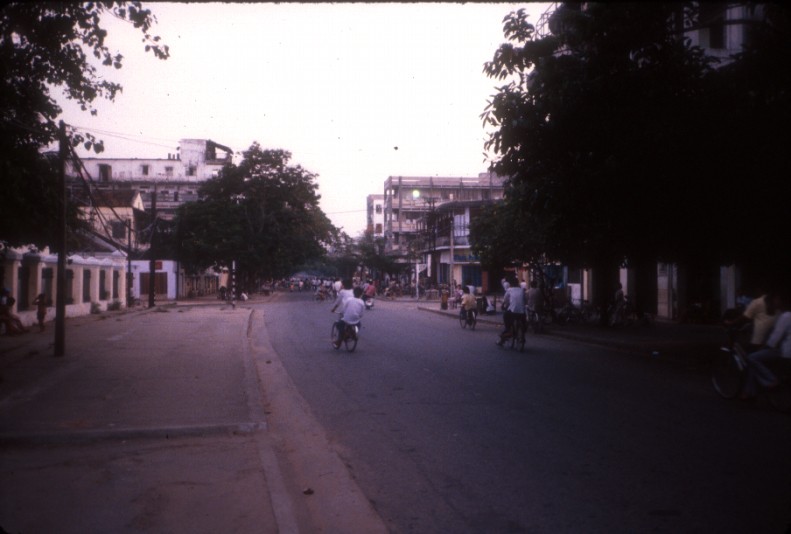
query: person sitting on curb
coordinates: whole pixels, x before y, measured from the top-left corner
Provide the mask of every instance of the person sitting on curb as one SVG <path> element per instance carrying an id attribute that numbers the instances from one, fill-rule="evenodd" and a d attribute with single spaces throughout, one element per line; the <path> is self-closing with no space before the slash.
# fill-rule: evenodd
<path id="1" fill-rule="evenodd" d="M 4 288 L 0 297 L 0 323 L 5 325 L 5 330 L 7 335 L 16 335 L 28 332 L 28 329 L 24 327 L 19 317 L 11 312 L 11 310 L 16 301 L 10 294 L 8 290 Z"/>

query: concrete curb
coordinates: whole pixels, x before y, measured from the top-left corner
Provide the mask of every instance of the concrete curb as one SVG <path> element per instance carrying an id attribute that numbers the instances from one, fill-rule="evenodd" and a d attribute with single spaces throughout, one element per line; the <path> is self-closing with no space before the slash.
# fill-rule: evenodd
<path id="1" fill-rule="evenodd" d="M 160 439 L 173 439 L 185 437 L 197 437 L 210 435 L 235 434 L 250 434 L 267 429 L 266 422 L 245 422 L 213 425 L 176 426 L 153 428 L 130 428 L 90 429 L 74 431 L 16 432 L 0 433 L 0 446 L 57 445 L 83 444 L 101 441 L 123 440 Z"/>

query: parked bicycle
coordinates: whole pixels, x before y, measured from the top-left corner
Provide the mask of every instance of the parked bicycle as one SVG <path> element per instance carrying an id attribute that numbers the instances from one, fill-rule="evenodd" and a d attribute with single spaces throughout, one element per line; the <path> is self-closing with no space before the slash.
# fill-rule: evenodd
<path id="1" fill-rule="evenodd" d="M 649 326 L 653 325 L 653 315 L 639 312 L 635 306 L 633 301 L 625 295 L 623 304 L 619 306 L 616 304 L 611 305 L 608 313 L 610 317 L 610 326 L 627 326 L 634 325 Z"/>
<path id="2" fill-rule="evenodd" d="M 734 399 L 742 393 L 749 370 L 750 362 L 743 344 L 739 338 L 746 330 L 729 327 L 725 329 L 727 334 L 727 344 L 721 348 L 713 363 L 711 377 L 712 384 L 716 392 L 725 399 Z M 791 361 L 785 359 L 778 362 L 773 366 L 779 380 L 779 386 L 763 391 L 772 406 L 779 411 L 791 412 Z"/>

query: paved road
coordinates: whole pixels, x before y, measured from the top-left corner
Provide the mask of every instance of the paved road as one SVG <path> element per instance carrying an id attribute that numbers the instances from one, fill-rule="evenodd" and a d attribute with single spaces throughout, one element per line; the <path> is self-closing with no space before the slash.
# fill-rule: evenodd
<path id="1" fill-rule="evenodd" d="M 496 329 L 484 324 L 476 332 L 462 331 L 455 320 L 416 310 L 414 304 L 380 302 L 365 316 L 359 348 L 352 354 L 332 350 L 328 342 L 331 319 L 327 304 L 316 304 L 294 294 L 291 301 L 262 309 L 271 342 L 286 370 L 362 489 L 393 532 L 783 532 L 791 521 L 791 428 L 787 415 L 722 401 L 713 394 L 705 375 L 634 354 L 550 338 L 530 339 L 525 355 L 494 346 Z"/>

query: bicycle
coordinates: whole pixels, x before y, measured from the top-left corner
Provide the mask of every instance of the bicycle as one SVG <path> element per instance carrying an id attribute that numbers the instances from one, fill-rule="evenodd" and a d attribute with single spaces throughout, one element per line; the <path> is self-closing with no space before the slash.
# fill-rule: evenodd
<path id="1" fill-rule="evenodd" d="M 712 384 L 716 392 L 725 399 L 734 399 L 741 393 L 745 384 L 750 364 L 747 352 L 742 344 L 737 338 L 745 329 L 726 328 L 727 336 L 727 345 L 722 347 L 713 364 L 711 378 Z M 791 412 L 791 362 L 782 359 L 772 366 L 777 374 L 779 385 L 775 387 L 764 391 L 771 405 L 776 409 L 783 412 Z"/>
<path id="2" fill-rule="evenodd" d="M 353 352 L 356 348 L 358 342 L 360 325 L 346 324 L 342 336 L 339 330 L 337 322 L 332 324 L 331 335 L 331 339 L 334 347 L 337 351 L 343 343 L 347 352 Z"/>
<path id="3" fill-rule="evenodd" d="M 711 375 L 712 384 L 716 392 L 725 399 L 732 399 L 738 396 L 741 392 L 745 382 L 748 364 L 747 353 L 742 344 L 737 339 L 740 329 L 726 328 L 727 340 L 727 345 L 722 347 L 714 360 Z"/>
<path id="4" fill-rule="evenodd" d="M 527 328 L 527 318 L 524 313 L 519 316 L 515 317 L 511 330 L 512 334 L 510 338 L 510 348 L 512 349 L 517 348 L 520 353 L 524 351 Z"/>
<path id="5" fill-rule="evenodd" d="M 477 315 L 475 310 L 466 310 L 462 308 L 459 315 L 460 324 L 462 329 L 466 329 L 469 325 L 470 330 L 474 330 L 477 322 Z"/>

